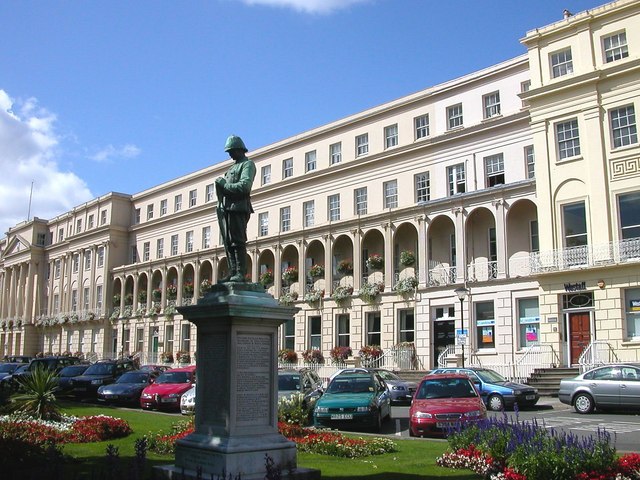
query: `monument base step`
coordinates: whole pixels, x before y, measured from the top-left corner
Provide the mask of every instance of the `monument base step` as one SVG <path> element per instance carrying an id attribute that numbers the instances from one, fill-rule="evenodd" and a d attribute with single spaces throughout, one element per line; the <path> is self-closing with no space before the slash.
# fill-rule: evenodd
<path id="1" fill-rule="evenodd" d="M 154 467 L 154 478 L 160 480 L 201 480 L 205 478 L 210 478 L 208 475 L 204 476 L 201 472 L 197 472 L 192 470 L 188 470 L 172 465 L 158 466 Z M 321 471 L 319 470 L 298 467 L 293 471 L 286 471 L 281 473 L 280 480 L 321 480 Z M 264 480 L 266 472 L 251 476 L 241 476 L 241 480 Z M 235 474 L 231 477 L 235 479 Z"/>

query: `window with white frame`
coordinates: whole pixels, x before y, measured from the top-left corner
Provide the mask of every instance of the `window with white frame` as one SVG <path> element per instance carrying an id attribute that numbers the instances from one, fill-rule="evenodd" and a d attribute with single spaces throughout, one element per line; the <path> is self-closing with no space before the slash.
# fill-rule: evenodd
<path id="1" fill-rule="evenodd" d="M 369 143 L 368 134 L 357 135 L 355 140 L 356 148 L 356 157 L 366 155 L 369 151 Z"/>
<path id="2" fill-rule="evenodd" d="M 54 274 L 54 278 L 59 278 L 60 276 L 61 265 L 61 261 L 59 259 L 55 261 Z"/>
<path id="3" fill-rule="evenodd" d="M 394 147 L 398 145 L 398 125 L 394 124 L 386 127 L 384 129 L 385 147 L 386 149 Z"/>
<path id="4" fill-rule="evenodd" d="M 94 215 L 92 214 L 88 216 L 87 229 L 90 229 L 94 227 Z M 136 223 L 140 223 L 140 219 L 139 212 L 138 213 L 138 222 Z"/>
<path id="5" fill-rule="evenodd" d="M 520 93 L 524 93 L 529 91 L 531 87 L 531 80 L 527 80 L 520 83 Z M 521 102 L 523 108 L 527 107 L 527 101 L 523 99 Z"/>
<path id="6" fill-rule="evenodd" d="M 85 250 L 84 255 L 84 266 L 85 270 L 89 270 L 91 267 L 92 255 L 92 251 L 90 250 Z"/>
<path id="7" fill-rule="evenodd" d="M 154 206 L 155 205 L 151 204 L 147 206 L 147 220 L 149 220 L 153 219 L 154 215 Z"/>
<path id="8" fill-rule="evenodd" d="M 634 105 L 628 105 L 610 111 L 611 128 L 614 148 L 617 148 L 638 143 L 637 126 L 636 122 Z"/>
<path id="9" fill-rule="evenodd" d="M 91 353 L 95 353 L 97 351 L 99 335 L 100 335 L 100 329 L 93 329 L 91 332 Z"/>
<path id="10" fill-rule="evenodd" d="M 474 303 L 475 311 L 475 322 L 477 343 L 478 349 L 495 348 L 495 326 L 494 303 L 493 301 L 487 301 L 485 302 L 478 302 Z"/>
<path id="11" fill-rule="evenodd" d="M 397 180 L 392 180 L 383 183 L 384 208 L 397 208 L 398 204 L 398 191 Z"/>
<path id="12" fill-rule="evenodd" d="M 483 96 L 484 118 L 486 119 L 497 116 L 501 114 L 500 97 L 499 91 L 497 91 Z"/>
<path id="13" fill-rule="evenodd" d="M 195 231 L 191 230 L 186 232 L 185 239 L 185 251 L 188 252 L 192 252 L 194 247 L 194 232 Z"/>
<path id="14" fill-rule="evenodd" d="M 491 226 L 488 230 L 488 237 L 489 255 L 488 257 L 490 262 L 497 262 L 497 245 L 496 228 Z M 491 278 L 495 278 L 495 271 L 491 271 L 493 272 L 489 272 Z"/>
<path id="15" fill-rule="evenodd" d="M 207 249 L 211 247 L 211 226 L 207 226 L 202 228 L 202 247 L 203 249 Z"/>
<path id="16" fill-rule="evenodd" d="M 181 350 L 186 352 L 190 352 L 191 340 L 191 323 L 186 323 L 181 326 Z"/>
<path id="17" fill-rule="evenodd" d="M 448 130 L 450 130 L 462 127 L 463 125 L 463 116 L 462 103 L 448 107 L 447 108 Z"/>
<path id="18" fill-rule="evenodd" d="M 532 252 L 539 252 L 539 243 L 538 224 L 538 220 L 532 220 L 529 222 L 530 232 L 530 247 Z"/>
<path id="19" fill-rule="evenodd" d="M 417 203 L 429 201 L 430 199 L 430 181 L 429 172 L 424 172 L 415 175 L 415 195 Z"/>
<path id="20" fill-rule="evenodd" d="M 271 183 L 271 165 L 266 165 L 261 167 L 261 185 L 266 185 Z"/>
<path id="21" fill-rule="evenodd" d="M 456 241 L 455 233 L 454 233 L 450 235 L 449 240 L 450 248 L 449 246 L 450 254 L 450 265 L 455 266 L 457 262 L 457 258 Z"/>
<path id="22" fill-rule="evenodd" d="M 77 219 L 76 222 L 76 233 L 81 233 L 82 229 L 82 219 Z"/>
<path id="23" fill-rule="evenodd" d="M 321 316 L 309 316 L 309 349 L 316 349 L 320 350 L 322 346 L 321 343 L 322 338 L 321 325 Z"/>
<path id="24" fill-rule="evenodd" d="M 167 205 L 168 203 L 166 199 L 164 199 L 160 201 L 160 216 L 163 216 L 167 214 Z"/>
<path id="25" fill-rule="evenodd" d="M 535 178 L 535 160 L 534 149 L 533 145 L 529 145 L 524 147 L 524 154 L 526 170 L 527 179 L 531 179 Z"/>
<path id="26" fill-rule="evenodd" d="M 78 299 L 78 293 L 77 289 L 72 289 L 71 294 L 71 309 L 73 312 L 77 311 Z"/>
<path id="27" fill-rule="evenodd" d="M 342 151 L 341 146 L 341 142 L 331 144 L 329 148 L 330 158 L 330 164 L 332 165 L 336 164 L 341 163 L 341 153 Z"/>
<path id="28" fill-rule="evenodd" d="M 355 215 L 367 215 L 367 187 L 362 187 L 354 190 L 354 211 Z"/>
<path id="29" fill-rule="evenodd" d="M 465 167 L 464 163 L 460 163 L 449 167 L 447 167 L 448 183 L 448 187 L 449 195 L 453 195 L 461 193 L 465 193 L 466 189 L 466 184 Z"/>
<path id="30" fill-rule="evenodd" d="M 164 240 L 163 238 L 159 238 L 158 240 L 157 238 L 156 253 L 156 258 L 159 259 L 163 258 L 164 254 Z"/>
<path id="31" fill-rule="evenodd" d="M 205 202 L 210 202 L 214 200 L 215 191 L 215 187 L 213 183 L 209 184 L 207 184 L 205 188 Z"/>
<path id="32" fill-rule="evenodd" d="M 366 345 L 381 345 L 381 315 L 379 311 L 373 312 L 366 312 Z"/>
<path id="33" fill-rule="evenodd" d="M 429 128 L 429 115 L 425 114 L 414 118 L 415 138 L 416 140 L 428 137 L 430 133 Z"/>
<path id="34" fill-rule="evenodd" d="M 74 344 L 73 346 L 74 338 L 73 331 L 67 331 L 67 343 L 66 350 L 69 352 L 74 352 Z"/>
<path id="35" fill-rule="evenodd" d="M 144 327 L 139 327 L 137 328 L 136 329 L 136 336 L 135 340 L 136 344 L 136 352 L 143 352 L 144 350 Z"/>
<path id="36" fill-rule="evenodd" d="M 174 212 L 177 212 L 181 210 L 182 206 L 182 194 L 177 194 L 179 195 L 175 195 L 174 200 Z"/>
<path id="37" fill-rule="evenodd" d="M 82 353 L 86 352 L 85 351 L 85 331 L 81 329 L 80 331 L 79 329 L 79 347 L 78 351 Z"/>
<path id="38" fill-rule="evenodd" d="M 90 291 L 89 287 L 84 287 L 83 290 L 83 299 L 82 297 L 83 305 L 83 310 L 88 311 L 90 307 Z"/>
<path id="39" fill-rule="evenodd" d="M 143 261 L 149 261 L 150 257 L 150 242 L 144 242 L 143 247 Z"/>
<path id="40" fill-rule="evenodd" d="M 350 318 L 349 314 L 338 314 L 336 317 L 337 344 L 337 346 L 342 347 L 350 347 Z"/>
<path id="41" fill-rule="evenodd" d="M 259 234 L 260 236 L 264 236 L 268 235 L 268 229 L 269 223 L 268 212 L 263 212 L 258 215 L 259 229 Z"/>
<path id="42" fill-rule="evenodd" d="M 316 170 L 317 166 L 316 165 L 316 150 L 314 150 L 305 153 L 305 171 L 308 172 Z"/>
<path id="43" fill-rule="evenodd" d="M 280 231 L 285 232 L 289 231 L 291 227 L 291 210 L 290 206 L 280 208 Z"/>
<path id="44" fill-rule="evenodd" d="M 138 246 L 135 245 L 131 246 L 131 255 L 130 259 L 131 263 L 136 263 L 138 260 L 138 252 L 137 247 Z"/>
<path id="45" fill-rule="evenodd" d="M 621 238 L 625 240 L 636 238 L 640 238 L 640 192 L 632 192 L 634 193 L 623 194 L 618 196 L 618 202 L 621 230 Z"/>
<path id="46" fill-rule="evenodd" d="M 624 290 L 624 309 L 627 328 L 627 333 L 628 339 L 640 339 L 640 288 L 630 288 Z"/>
<path id="47" fill-rule="evenodd" d="M 561 51 L 555 52 L 550 55 L 551 66 L 552 74 L 552 78 L 557 78 L 569 74 L 573 73 L 572 54 L 571 49 L 567 49 Z"/>
<path id="48" fill-rule="evenodd" d="M 64 239 L 64 229 L 60 228 L 58 231 L 58 242 L 62 242 Z"/>
<path id="49" fill-rule="evenodd" d="M 528 347 L 538 343 L 540 340 L 540 328 L 539 305 L 538 298 L 525 298 L 517 300 L 518 308 L 519 342 L 520 348 Z"/>
<path id="50" fill-rule="evenodd" d="M 588 241 L 586 217 L 585 202 L 579 202 L 573 204 L 563 205 L 562 210 L 563 214 L 564 236 L 564 247 L 575 247 L 588 245 Z"/>
<path id="51" fill-rule="evenodd" d="M 627 41 L 626 36 L 626 31 L 621 31 L 603 38 L 603 47 L 605 62 L 608 63 L 625 58 L 629 56 Z"/>
<path id="52" fill-rule="evenodd" d="M 72 269 L 73 273 L 77 273 L 79 270 L 79 264 L 80 258 L 79 260 L 80 255 L 76 253 L 76 254 L 73 255 L 72 265 Z"/>
<path id="53" fill-rule="evenodd" d="M 414 342 L 415 338 L 415 317 L 413 309 L 403 309 L 398 311 L 399 327 L 399 342 Z"/>
<path id="54" fill-rule="evenodd" d="M 178 254 L 178 234 L 175 234 L 171 236 L 171 248 L 170 253 L 173 257 L 174 256 Z"/>
<path id="55" fill-rule="evenodd" d="M 284 325 L 284 331 L 283 348 L 293 350 L 295 350 L 295 318 L 289 318 Z"/>
<path id="56" fill-rule="evenodd" d="M 53 313 L 55 314 L 59 313 L 59 311 L 60 299 L 59 294 L 54 294 L 53 299 Z"/>
<path id="57" fill-rule="evenodd" d="M 336 194 L 328 196 L 328 221 L 336 221 L 340 220 L 340 194 Z"/>
<path id="58" fill-rule="evenodd" d="M 500 154 L 492 155 L 484 158 L 486 182 L 486 188 L 505 183 L 504 166 L 504 160 L 503 155 L 501 152 Z"/>
<path id="59" fill-rule="evenodd" d="M 174 353 L 174 326 L 172 325 L 166 325 L 165 328 L 165 334 L 164 351 Z"/>
<path id="60" fill-rule="evenodd" d="M 99 312 L 102 308 L 103 304 L 103 285 L 97 285 L 96 288 L 96 308 Z"/>
<path id="61" fill-rule="evenodd" d="M 197 191 L 196 189 L 189 191 L 189 207 L 193 207 L 196 206 L 197 202 Z"/>
<path id="62" fill-rule="evenodd" d="M 101 225 L 105 225 L 107 222 L 107 210 L 102 210 L 100 214 L 100 223 Z"/>
<path id="63" fill-rule="evenodd" d="M 580 146 L 578 123 L 577 119 L 572 119 L 568 121 L 557 123 L 555 128 L 556 132 L 556 139 L 559 158 L 562 159 L 568 158 L 580 155 L 581 151 Z"/>
<path id="64" fill-rule="evenodd" d="M 307 201 L 303 203 L 304 225 L 304 227 L 311 227 L 314 225 L 315 215 L 315 203 L 312 199 L 311 201 Z"/>
<path id="65" fill-rule="evenodd" d="M 294 170 L 293 158 L 289 158 L 284 160 L 283 159 L 282 168 L 282 177 L 283 179 L 288 178 L 293 176 Z"/>

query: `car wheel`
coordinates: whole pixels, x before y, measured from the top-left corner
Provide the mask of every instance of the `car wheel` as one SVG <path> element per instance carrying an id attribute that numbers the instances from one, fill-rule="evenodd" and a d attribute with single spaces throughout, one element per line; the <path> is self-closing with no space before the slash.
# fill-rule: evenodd
<path id="1" fill-rule="evenodd" d="M 416 436 L 411 428 L 409 428 L 409 436 L 412 437 L 416 437 Z"/>
<path id="2" fill-rule="evenodd" d="M 582 414 L 586 414 L 591 413 L 594 409 L 595 405 L 593 399 L 589 394 L 585 393 L 579 393 L 574 399 L 574 408 L 576 412 Z"/>
<path id="3" fill-rule="evenodd" d="M 502 397 L 497 394 L 493 394 L 489 396 L 487 403 L 488 408 L 493 411 L 500 411 L 504 410 L 504 401 Z"/>

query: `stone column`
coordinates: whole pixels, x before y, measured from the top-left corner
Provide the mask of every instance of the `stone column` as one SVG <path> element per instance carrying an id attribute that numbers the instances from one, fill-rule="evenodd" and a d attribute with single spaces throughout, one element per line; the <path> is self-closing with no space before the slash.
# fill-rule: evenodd
<path id="1" fill-rule="evenodd" d="M 456 248 L 456 282 L 461 283 L 465 282 L 467 277 L 467 259 L 466 244 L 465 219 L 466 213 L 462 207 L 452 209 L 455 216 L 455 226 Z"/>
<path id="2" fill-rule="evenodd" d="M 362 233 L 359 227 L 351 231 L 353 239 L 353 255 L 352 259 L 353 271 L 353 283 L 354 292 L 356 292 L 360 289 L 362 281 L 362 274 L 363 270 L 362 261 L 362 246 L 361 241 Z"/>

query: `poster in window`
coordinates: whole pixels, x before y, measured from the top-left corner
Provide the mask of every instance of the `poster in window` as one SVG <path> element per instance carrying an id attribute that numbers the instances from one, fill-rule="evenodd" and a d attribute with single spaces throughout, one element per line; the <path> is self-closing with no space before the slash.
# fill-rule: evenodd
<path id="1" fill-rule="evenodd" d="M 538 340 L 538 335 L 537 328 L 534 326 L 527 326 L 525 334 L 527 343 L 528 342 L 537 342 Z"/>
<path id="2" fill-rule="evenodd" d="M 636 300 L 632 299 L 631 301 L 630 299 L 630 311 L 635 312 L 640 312 L 640 300 Z"/>
<path id="3" fill-rule="evenodd" d="M 493 328 L 491 327 L 483 327 L 482 330 L 482 342 L 485 343 L 493 343 Z"/>

